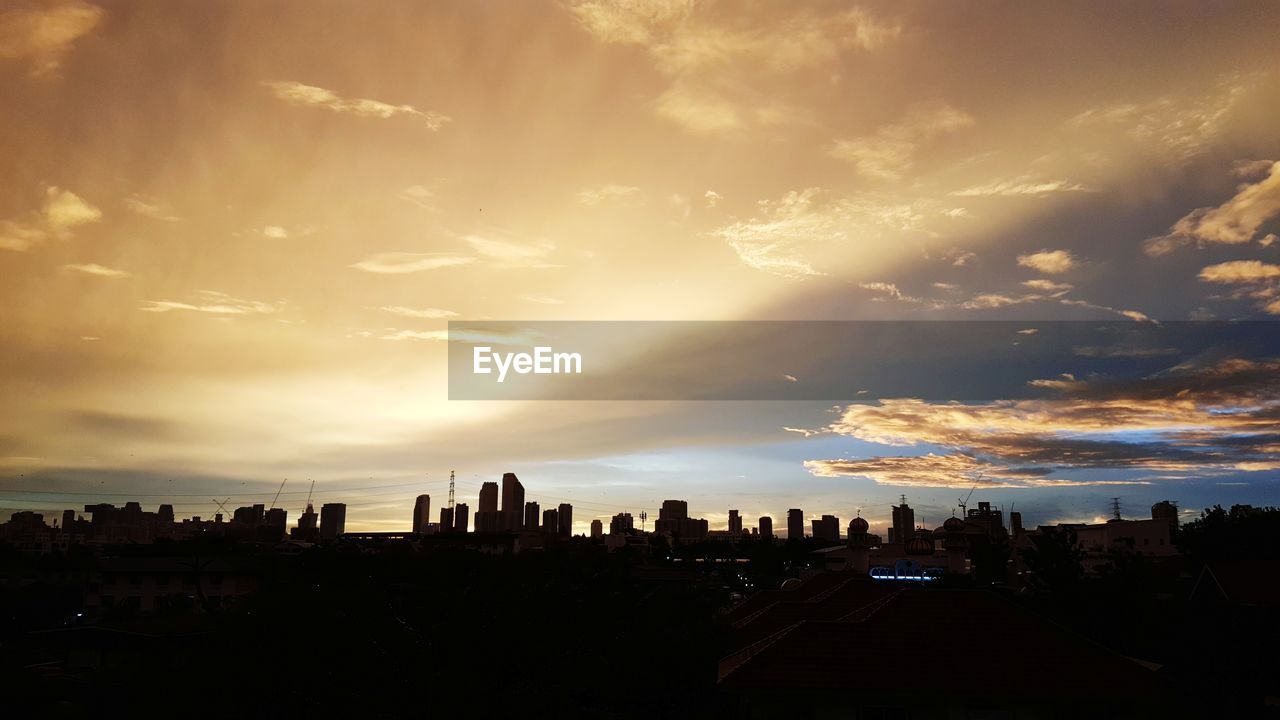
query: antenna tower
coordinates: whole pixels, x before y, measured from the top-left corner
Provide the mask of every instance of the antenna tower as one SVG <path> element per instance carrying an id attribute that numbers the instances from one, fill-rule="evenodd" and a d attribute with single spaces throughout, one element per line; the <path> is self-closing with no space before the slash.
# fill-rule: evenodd
<path id="1" fill-rule="evenodd" d="M 1112 507 L 1113 519 L 1118 521 L 1122 519 L 1120 497 L 1112 497 Z"/>
<path id="2" fill-rule="evenodd" d="M 450 476 L 448 498 L 448 508 L 452 511 L 455 505 L 455 472 L 451 469 Z"/>

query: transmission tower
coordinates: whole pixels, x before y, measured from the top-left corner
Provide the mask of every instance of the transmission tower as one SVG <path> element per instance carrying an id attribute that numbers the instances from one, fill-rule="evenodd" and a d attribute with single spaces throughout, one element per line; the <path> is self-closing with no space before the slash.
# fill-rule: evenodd
<path id="1" fill-rule="evenodd" d="M 642 532 L 646 531 L 646 523 L 648 515 L 646 510 L 642 510 L 639 515 L 642 523 Z"/>
<path id="2" fill-rule="evenodd" d="M 455 505 L 455 472 L 451 470 L 450 475 L 448 497 L 448 508 L 452 511 Z"/>
<path id="3" fill-rule="evenodd" d="M 1113 519 L 1117 521 L 1122 520 L 1120 497 L 1112 497 L 1112 505 Z"/>

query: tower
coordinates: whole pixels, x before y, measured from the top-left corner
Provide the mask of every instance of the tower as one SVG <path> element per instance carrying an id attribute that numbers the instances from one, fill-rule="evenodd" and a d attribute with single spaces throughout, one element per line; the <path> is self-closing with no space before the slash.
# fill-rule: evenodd
<path id="1" fill-rule="evenodd" d="M 412 531 L 415 533 L 425 533 L 430 522 L 430 496 L 427 494 L 423 494 L 416 497 L 412 521 Z"/>
<path id="2" fill-rule="evenodd" d="M 804 515 L 802 510 L 797 508 L 788 509 L 788 540 L 799 540 L 805 538 L 804 523 Z"/>
<path id="3" fill-rule="evenodd" d="M 502 515 L 501 529 L 508 531 L 515 531 L 521 528 L 525 502 L 525 491 L 522 484 L 514 473 L 504 473 L 501 483 L 502 505 L 501 509 Z"/>
<path id="4" fill-rule="evenodd" d="M 892 506 L 892 525 L 889 536 L 889 542 L 904 543 L 913 537 L 915 526 L 914 510 L 907 505 L 905 495 L 901 495 L 899 506 Z"/>

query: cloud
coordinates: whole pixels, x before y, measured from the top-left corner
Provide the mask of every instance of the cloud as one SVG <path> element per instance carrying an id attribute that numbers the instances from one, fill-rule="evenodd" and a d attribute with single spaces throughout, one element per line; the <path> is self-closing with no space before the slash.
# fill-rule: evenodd
<path id="1" fill-rule="evenodd" d="M 272 239 L 285 239 L 289 237 L 289 234 L 286 228 L 278 225 L 266 225 L 261 230 L 261 234 Z"/>
<path id="2" fill-rule="evenodd" d="M 527 294 L 520 297 L 520 299 L 529 302 L 545 305 L 559 305 L 564 304 L 564 300 L 557 298 L 539 294 Z"/>
<path id="3" fill-rule="evenodd" d="M 166 210 L 157 199 L 134 194 L 123 201 L 124 206 L 130 211 L 143 216 L 158 220 L 169 222 L 177 222 L 183 219 Z"/>
<path id="4" fill-rule="evenodd" d="M 668 85 L 653 103 L 654 112 L 693 133 L 715 133 L 800 122 L 804 115 L 759 86 L 769 79 L 827 67 L 847 51 L 871 51 L 884 45 L 900 33 L 897 25 L 879 20 L 860 8 L 822 13 L 800 6 L 779 6 L 779 11 L 762 18 L 740 14 L 728 21 L 708 5 L 679 0 L 590 0 L 569 3 L 569 11 L 581 27 L 603 43 L 642 46 Z"/>
<path id="5" fill-rule="evenodd" d="M 852 237 L 865 244 L 873 242 L 886 233 L 920 232 L 927 210 L 908 204 L 887 204 L 870 195 L 851 198 L 832 198 L 820 188 L 814 187 L 799 191 L 790 191 L 777 200 L 759 201 L 756 215 L 744 221 L 736 221 L 711 231 L 710 235 L 725 241 L 747 267 L 794 279 L 827 274 L 813 264 L 819 259 L 838 259 L 850 250 Z"/>
<path id="6" fill-rule="evenodd" d="M 419 184 L 414 184 L 406 187 L 399 192 L 396 197 L 426 210 L 435 211 L 439 209 L 436 203 L 437 196 L 435 192 L 428 188 Z"/>
<path id="7" fill-rule="evenodd" d="M 714 208 L 723 199 L 722 195 L 713 190 L 708 190 L 703 194 L 706 201 L 706 206 L 709 208 Z"/>
<path id="8" fill-rule="evenodd" d="M 1220 283 L 1253 283 L 1266 280 L 1280 278 L 1280 265 L 1270 264 L 1265 264 L 1257 260 L 1243 260 L 1226 262 L 1206 267 L 1202 269 L 1198 276 L 1201 281 Z"/>
<path id="9" fill-rule="evenodd" d="M 457 317 L 458 313 L 444 309 L 434 308 L 423 308 L 419 309 L 402 306 L 383 306 L 378 309 L 391 314 L 406 317 L 428 319 L 441 319 L 453 317 Z"/>
<path id="10" fill-rule="evenodd" d="M 91 32 L 101 20 L 105 13 L 102 8 L 83 2 L 74 1 L 56 4 L 36 5 L 15 8 L 0 14 L 0 58 L 30 60 L 32 64 L 31 75 L 36 78 L 55 75 L 75 41 Z"/>
<path id="11" fill-rule="evenodd" d="M 221 292 L 205 290 L 198 293 L 198 298 L 192 302 L 183 302 L 166 300 L 148 301 L 139 309 L 145 312 L 164 313 L 179 311 L 186 311 L 222 315 L 272 314 L 281 311 L 283 302 L 266 302 L 236 298 Z"/>
<path id="12" fill-rule="evenodd" d="M 1222 81 L 1210 92 L 1196 96 L 1167 96 L 1141 102 L 1128 102 L 1086 110 L 1068 121 L 1068 127 L 1115 127 L 1121 129 L 1138 147 L 1159 149 L 1176 161 L 1184 161 L 1206 152 L 1221 134 L 1231 115 L 1263 76 L 1230 77 Z"/>
<path id="13" fill-rule="evenodd" d="M 597 188 L 580 190 L 577 194 L 577 199 L 581 204 L 589 206 L 596 206 L 604 204 L 617 204 L 630 205 L 641 204 L 645 201 L 640 187 L 614 184 L 609 184 Z"/>
<path id="14" fill-rule="evenodd" d="M 1060 293 L 1069 291 L 1074 287 L 1070 284 L 1066 283 L 1060 283 L 1045 279 L 1032 279 L 1034 280 L 1023 281 L 1022 285 L 1029 288 L 1049 293 Z"/>
<path id="15" fill-rule="evenodd" d="M 1280 162 L 1273 162 L 1266 177 L 1254 183 L 1243 183 L 1231 199 L 1216 207 L 1199 208 L 1179 219 L 1166 235 L 1148 239 L 1144 243 L 1144 249 L 1150 256 L 1160 256 L 1192 243 L 1202 246 L 1212 244 L 1242 244 L 1252 241 L 1263 223 L 1280 213 Z"/>
<path id="16" fill-rule="evenodd" d="M 102 212 L 71 191 L 49 185 L 46 189 L 44 203 L 39 213 L 30 213 L 23 220 L 8 220 L 0 223 L 0 249 L 26 251 L 52 237 L 61 238 L 71 237 L 74 228 L 101 220 Z"/>
<path id="17" fill-rule="evenodd" d="M 954 196 L 1027 196 L 1042 197 L 1051 193 L 1068 192 L 1096 192 L 1086 186 L 1064 180 L 1042 181 L 1033 181 L 1026 178 L 1020 178 L 1012 180 L 994 181 L 990 183 L 971 187 L 950 193 Z"/>
<path id="18" fill-rule="evenodd" d="M 419 340 L 438 341 L 448 341 L 448 330 L 419 331 L 407 330 L 399 330 L 380 336 L 379 339 L 393 341 Z"/>
<path id="19" fill-rule="evenodd" d="M 61 266 L 63 270 L 100 277 L 113 278 L 129 277 L 130 273 L 120 270 L 107 267 L 97 264 L 90 263 L 88 264 L 67 264 Z"/>
<path id="20" fill-rule="evenodd" d="M 805 464 L 812 473 L 825 476 L 861 476 L 886 484 L 944 487 L 972 485 L 975 481 L 1004 486 L 1046 486 L 1094 483 L 1056 480 L 1050 475 L 1063 471 L 1134 469 L 1185 472 L 1225 469 L 1251 471 L 1277 461 L 1280 444 L 1275 419 L 1280 411 L 1280 360 L 1253 361 L 1235 358 L 1207 364 L 1183 364 L 1145 378 L 1079 380 L 1069 376 L 1031 383 L 1054 394 L 1044 399 L 995 401 L 977 404 L 931 403 L 916 399 L 887 399 L 873 405 L 849 405 L 825 431 L 891 447 L 932 446 L 941 450 L 921 455 L 887 456 L 861 460 L 814 460 Z"/>
<path id="21" fill-rule="evenodd" d="M 1242 260 L 1221 263 L 1203 268 L 1198 276 L 1201 281 L 1224 284 L 1245 286 L 1229 295 L 1233 299 L 1248 297 L 1259 301 L 1258 307 L 1268 314 L 1280 315 L 1280 299 L 1276 299 L 1280 292 L 1280 265 L 1266 263 L 1256 260 Z"/>
<path id="22" fill-rule="evenodd" d="M 402 115 L 415 116 L 424 120 L 428 128 L 436 132 L 452 119 L 448 116 L 434 111 L 422 111 L 410 105 L 396 105 L 369 99 L 350 99 L 342 97 L 330 90 L 293 81 L 263 82 L 263 85 L 270 88 L 278 99 L 295 106 L 324 108 L 335 112 L 370 118 L 386 119 Z"/>
<path id="23" fill-rule="evenodd" d="M 427 253 L 385 252 L 373 255 L 349 266 L 366 272 L 382 274 L 405 274 L 459 266 L 475 262 L 476 258 L 470 256 L 446 253 Z"/>
<path id="24" fill-rule="evenodd" d="M 546 257 L 555 251 L 557 245 L 545 240 L 520 241 L 484 235 L 472 234 L 464 238 L 473 250 L 491 261 L 498 268 L 553 268 L 561 266 L 548 261 Z"/>
<path id="25" fill-rule="evenodd" d="M 1022 254 L 1017 257 L 1017 265 L 1027 267 L 1045 274 L 1062 274 L 1076 266 L 1076 261 L 1071 252 L 1064 250 L 1044 250 L 1034 253 Z"/>
<path id="26" fill-rule="evenodd" d="M 939 135 L 956 131 L 974 125 L 974 120 L 971 116 L 944 103 L 915 105 L 900 122 L 879 128 L 873 135 L 847 139 L 837 139 L 829 151 L 830 156 L 852 163 L 859 173 L 872 178 L 898 180 L 914 166 L 914 158 L 920 146 Z"/>

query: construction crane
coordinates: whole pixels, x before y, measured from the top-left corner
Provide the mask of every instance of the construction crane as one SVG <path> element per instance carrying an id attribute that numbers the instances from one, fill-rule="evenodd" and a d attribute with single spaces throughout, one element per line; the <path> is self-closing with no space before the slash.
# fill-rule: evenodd
<path id="1" fill-rule="evenodd" d="M 967 504 L 976 488 L 983 478 L 982 472 L 978 472 L 974 483 L 967 495 L 962 499 L 959 500 L 959 506 L 961 510 L 961 514 L 962 518 L 967 518 Z"/>
<path id="2" fill-rule="evenodd" d="M 287 481 L 287 478 L 285 478 L 280 485 L 274 497 L 269 509 L 274 509 L 282 491 L 284 486 Z"/>
<path id="3" fill-rule="evenodd" d="M 312 512 L 312 496 L 313 494 L 315 481 L 311 479 L 310 487 L 306 503 L 306 507 L 308 512 Z"/>
<path id="4" fill-rule="evenodd" d="M 232 500 L 231 498 L 227 498 L 223 501 L 219 501 L 215 498 L 211 500 L 217 505 L 218 509 L 216 513 L 215 517 L 220 516 L 226 514 L 225 505 Z"/>

